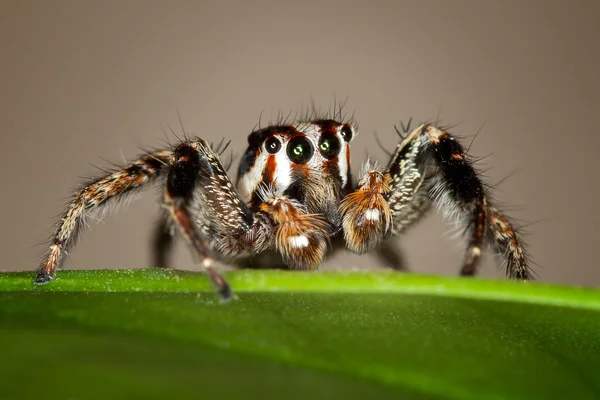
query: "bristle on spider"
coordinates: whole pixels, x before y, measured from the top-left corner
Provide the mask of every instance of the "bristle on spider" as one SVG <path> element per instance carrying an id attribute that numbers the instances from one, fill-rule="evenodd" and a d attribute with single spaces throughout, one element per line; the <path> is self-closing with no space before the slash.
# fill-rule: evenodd
<path id="1" fill-rule="evenodd" d="M 392 213 L 384 196 L 390 189 L 390 176 L 379 171 L 377 166 L 366 163 L 365 169 L 370 169 L 359 182 L 356 190 L 346 196 L 340 205 L 340 210 L 345 237 L 349 248 L 354 251 L 360 253 L 366 252 L 375 246 L 383 235 L 392 227 Z"/>
<path id="2" fill-rule="evenodd" d="M 268 213 L 276 224 L 275 243 L 277 248 L 281 253 L 285 261 L 291 269 L 314 269 L 318 267 L 325 254 L 327 247 L 328 225 L 321 214 L 306 214 L 302 212 L 302 208 L 299 204 L 284 197 L 266 200 L 261 206 L 261 211 Z"/>

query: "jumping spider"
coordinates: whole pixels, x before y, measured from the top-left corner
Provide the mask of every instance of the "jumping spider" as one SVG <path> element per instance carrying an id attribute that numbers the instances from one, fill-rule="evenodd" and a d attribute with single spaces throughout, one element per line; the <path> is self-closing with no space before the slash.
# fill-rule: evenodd
<path id="1" fill-rule="evenodd" d="M 445 130 L 430 124 L 422 124 L 404 136 L 397 130 L 401 139 L 385 170 L 367 161 L 358 183 L 353 185 L 350 172 L 350 143 L 357 133 L 351 123 L 323 118 L 292 123 L 281 123 L 253 131 L 248 137 L 248 147 L 240 162 L 236 186 L 232 184 L 219 158 L 219 151 L 200 138 L 185 139 L 169 150 L 146 153 L 130 165 L 113 171 L 84 185 L 67 207 L 34 282 L 43 285 L 51 280 L 88 214 L 98 210 L 127 193 L 156 182 L 164 186 L 164 205 L 171 220 L 199 258 L 222 297 L 226 299 L 232 295 L 229 285 L 213 265 L 212 255 L 228 260 L 275 250 L 289 269 L 317 270 L 325 255 L 331 238 L 341 238 L 350 250 L 361 254 L 371 250 L 386 236 L 400 233 L 421 217 L 433 204 L 437 204 L 446 215 L 463 226 L 469 240 L 461 275 L 474 275 L 483 245 L 488 244 L 502 257 L 508 277 L 527 281 L 532 277 L 525 251 L 509 221 L 491 203 L 485 187 L 460 143 Z"/>

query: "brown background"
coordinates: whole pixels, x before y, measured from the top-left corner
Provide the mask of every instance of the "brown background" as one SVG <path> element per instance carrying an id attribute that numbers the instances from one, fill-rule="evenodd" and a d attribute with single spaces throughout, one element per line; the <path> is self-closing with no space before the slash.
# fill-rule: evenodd
<path id="1" fill-rule="evenodd" d="M 469 137 L 485 124 L 471 151 L 476 156 L 493 155 L 482 165 L 491 184 L 516 171 L 500 188 L 496 195 L 513 210 L 510 214 L 525 222 L 537 222 L 528 227 L 530 251 L 541 266 L 535 268 L 541 280 L 575 284 L 600 285 L 600 270 L 596 256 L 599 217 L 596 161 L 600 143 L 598 129 L 600 50 L 600 17 L 598 1 L 560 2 L 441 1 L 337 3 L 318 1 L 278 2 L 56 1 L 4 1 L 0 3 L 0 102 L 2 223 L 0 249 L 3 270 L 33 270 L 45 248 L 40 244 L 49 236 L 51 226 L 80 177 L 98 173 L 91 164 L 102 166 L 135 156 L 140 146 L 161 146 L 163 135 L 160 124 L 178 126 L 178 110 L 188 130 L 208 139 L 230 138 L 237 154 L 244 149 L 246 137 L 262 113 L 265 120 L 307 105 L 312 99 L 323 108 L 331 107 L 334 95 L 349 99 L 347 108 L 360 123 L 361 135 L 354 141 L 352 165 L 357 168 L 367 152 L 385 160 L 372 137 L 375 130 L 391 149 L 397 142 L 392 126 L 412 116 L 418 121 L 435 118 L 440 110 L 443 122 L 461 124 L 452 131 Z M 158 202 L 157 190 L 151 190 L 126 209 L 87 230 L 65 268 L 116 268 L 149 266 L 149 237 Z M 450 228 L 434 213 L 398 240 L 411 270 L 426 273 L 456 274 L 463 256 L 461 243 L 443 238 Z M 343 253 L 327 261 L 326 268 L 359 267 L 376 264 L 376 259 Z M 196 268 L 182 243 L 173 264 L 180 268 Z M 489 256 L 482 267 L 482 276 L 502 276 Z"/>

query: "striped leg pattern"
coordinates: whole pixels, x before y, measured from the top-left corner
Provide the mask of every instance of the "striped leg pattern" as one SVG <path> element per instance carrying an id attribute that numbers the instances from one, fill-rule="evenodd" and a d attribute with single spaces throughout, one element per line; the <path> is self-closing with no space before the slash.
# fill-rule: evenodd
<path id="1" fill-rule="evenodd" d="M 484 245 L 489 244 L 502 258 L 508 277 L 527 281 L 533 277 L 524 248 L 517 231 L 505 216 L 491 203 L 485 187 L 462 145 L 446 131 L 432 125 L 421 125 L 412 131 L 398 146 L 385 170 L 370 168 L 359 182 L 358 188 L 345 198 L 340 209 L 344 219 L 344 234 L 349 248 L 360 253 L 364 252 L 377 245 L 387 232 L 394 234 L 400 233 L 417 221 L 433 204 L 437 205 L 447 219 L 462 226 L 468 238 L 468 244 L 465 260 L 459 274 L 467 276 L 476 274 L 477 264 Z M 380 180 L 369 179 L 369 186 L 364 184 L 368 176 L 380 176 Z"/>
<path id="2" fill-rule="evenodd" d="M 115 200 L 123 199 L 125 195 L 150 184 L 166 174 L 171 156 L 171 151 L 160 151 L 147 154 L 143 156 L 129 166 L 111 172 L 104 176 L 94 180 L 83 186 L 76 194 L 59 221 L 48 251 L 44 257 L 35 279 L 35 284 L 44 284 L 52 280 L 65 255 L 75 242 L 81 227 L 86 223 L 86 219 L 106 210 L 106 206 Z"/>
<path id="3" fill-rule="evenodd" d="M 263 213 L 254 213 L 240 200 L 217 155 L 205 141 L 197 139 L 181 143 L 174 149 L 145 154 L 129 166 L 118 169 L 88 183 L 81 188 L 70 203 L 58 224 L 49 249 L 42 262 L 35 279 L 35 284 L 45 284 L 52 280 L 65 255 L 74 242 L 86 218 L 103 211 L 113 201 L 123 199 L 126 194 L 149 185 L 153 182 L 162 182 L 164 186 L 164 204 L 170 218 L 202 263 L 223 299 L 231 298 L 231 289 L 219 272 L 214 268 L 211 254 L 213 250 L 225 256 L 235 256 L 262 251 L 273 244 L 273 221 Z M 159 235 L 157 241 L 165 240 Z"/>

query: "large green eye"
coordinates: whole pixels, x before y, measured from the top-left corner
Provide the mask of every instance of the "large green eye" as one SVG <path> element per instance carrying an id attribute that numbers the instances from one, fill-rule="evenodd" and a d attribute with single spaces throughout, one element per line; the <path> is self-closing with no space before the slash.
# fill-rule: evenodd
<path id="1" fill-rule="evenodd" d="M 302 136 L 297 136 L 289 141 L 287 148 L 287 155 L 291 161 L 297 164 L 303 164 L 310 160 L 314 152 L 313 146 L 311 142 L 306 137 Z"/>
<path id="2" fill-rule="evenodd" d="M 319 148 L 320 152 L 324 158 L 330 160 L 338 156 L 340 152 L 341 145 L 340 141 L 336 135 L 331 133 L 324 133 L 321 137 L 319 141 Z"/>

